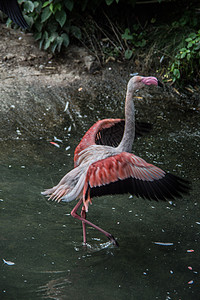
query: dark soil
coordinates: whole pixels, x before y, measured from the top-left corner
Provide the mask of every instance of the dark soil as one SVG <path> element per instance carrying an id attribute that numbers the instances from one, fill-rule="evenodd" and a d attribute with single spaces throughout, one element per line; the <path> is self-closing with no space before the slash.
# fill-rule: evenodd
<path id="1" fill-rule="evenodd" d="M 75 101 L 81 95 L 83 101 L 90 101 L 86 99 L 98 97 L 105 92 L 108 97 L 124 98 L 127 83 L 131 73 L 143 71 L 143 75 L 153 75 L 160 76 L 153 72 L 146 74 L 142 63 L 134 60 L 125 63 L 115 62 L 110 62 L 103 66 L 99 66 L 94 57 L 83 48 L 72 46 L 62 53 L 55 57 L 47 52 L 39 50 L 38 45 L 34 40 L 31 34 L 8 28 L 4 25 L 0 24 L 0 33 L 1 37 L 0 50 L 0 134 L 0 140 L 14 139 L 19 138 L 32 138 L 37 139 L 43 137 L 48 137 L 60 131 L 66 121 L 66 103 L 73 103 L 74 111 L 80 110 L 80 104 Z M 181 95 L 172 87 L 166 86 L 164 90 L 158 96 L 161 100 L 164 92 L 166 98 L 177 102 L 179 106 L 185 109 L 193 109 L 198 110 L 199 100 L 199 96 L 191 92 L 189 101 L 187 95 Z"/>

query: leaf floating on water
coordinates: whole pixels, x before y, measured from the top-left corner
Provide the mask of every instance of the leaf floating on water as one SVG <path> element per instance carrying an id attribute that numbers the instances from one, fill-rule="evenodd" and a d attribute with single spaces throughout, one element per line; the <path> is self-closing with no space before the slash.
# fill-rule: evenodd
<path id="1" fill-rule="evenodd" d="M 58 142 L 62 142 L 60 143 L 64 142 L 60 139 L 58 139 L 55 135 L 54 137 L 54 141 Z"/>
<path id="2" fill-rule="evenodd" d="M 64 112 L 67 111 L 69 105 L 69 101 L 67 101 L 64 109 Z"/>
<path id="3" fill-rule="evenodd" d="M 5 261 L 7 260 L 3 259 L 3 262 L 8 265 L 10 266 L 15 265 L 15 263 L 10 261 Z"/>
<path id="4" fill-rule="evenodd" d="M 167 242 L 153 242 L 154 244 L 164 246 L 171 246 L 175 243 Z"/>
<path id="5" fill-rule="evenodd" d="M 51 144 L 59 148 L 60 146 L 60 145 L 54 142 L 50 142 Z"/>

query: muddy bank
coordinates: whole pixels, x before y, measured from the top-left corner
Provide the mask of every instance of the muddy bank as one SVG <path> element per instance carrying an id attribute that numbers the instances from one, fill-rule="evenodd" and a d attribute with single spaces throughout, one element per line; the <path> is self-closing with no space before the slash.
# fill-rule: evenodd
<path id="1" fill-rule="evenodd" d="M 96 114 L 96 119 L 108 117 L 122 117 L 126 85 L 131 73 L 140 72 L 140 70 L 136 69 L 134 61 L 123 63 L 112 62 L 100 68 L 96 62 L 91 66 L 93 62 L 89 53 L 84 48 L 71 47 L 64 53 L 56 58 L 52 57 L 52 55 L 40 50 L 30 34 L 25 34 L 20 31 L 16 31 L 7 28 L 3 25 L 0 25 L 0 32 L 2 40 L 0 48 L 0 140 L 14 139 L 18 138 L 35 139 L 52 137 L 54 135 L 62 136 L 71 125 L 77 129 L 91 125 L 89 118 L 90 114 Z M 142 91 L 142 97 L 150 103 L 159 100 L 159 105 L 163 105 L 163 110 L 165 110 L 165 104 L 170 102 L 179 109 L 189 110 L 198 109 L 199 101 L 199 96 L 191 92 L 190 98 L 186 95 L 178 94 L 175 89 L 169 86 L 165 86 L 164 90 Z M 101 101 L 105 102 L 105 111 L 98 113 L 98 106 Z M 143 72 L 143 75 L 156 75 L 153 69 L 151 74 Z"/>

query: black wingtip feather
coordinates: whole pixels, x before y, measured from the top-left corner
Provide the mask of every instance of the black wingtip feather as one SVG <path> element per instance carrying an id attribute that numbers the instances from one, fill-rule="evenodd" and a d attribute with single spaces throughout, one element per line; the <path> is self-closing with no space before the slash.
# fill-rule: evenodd
<path id="1" fill-rule="evenodd" d="M 125 121 L 123 120 L 120 121 L 116 123 L 112 126 L 108 128 L 101 129 L 97 134 L 96 136 L 95 143 L 98 145 L 105 145 L 115 147 L 117 147 L 121 141 L 122 137 L 123 137 Z M 135 125 L 135 138 L 137 138 L 142 136 L 145 134 L 150 133 L 148 132 L 152 129 L 152 125 L 150 123 L 142 122 L 136 122 Z"/>
<path id="2" fill-rule="evenodd" d="M 91 197 L 115 194 L 120 194 L 129 193 L 138 197 L 146 198 L 146 199 L 158 201 L 159 200 L 165 201 L 169 200 L 173 200 L 176 198 L 182 198 L 182 194 L 188 193 L 190 189 L 190 185 L 188 181 L 170 173 L 166 173 L 164 177 L 158 180 L 150 181 L 144 181 L 137 179 L 133 178 L 129 178 L 121 180 L 97 187 L 90 187 L 90 195 Z M 86 193 L 86 200 L 88 195 L 88 190 Z"/>

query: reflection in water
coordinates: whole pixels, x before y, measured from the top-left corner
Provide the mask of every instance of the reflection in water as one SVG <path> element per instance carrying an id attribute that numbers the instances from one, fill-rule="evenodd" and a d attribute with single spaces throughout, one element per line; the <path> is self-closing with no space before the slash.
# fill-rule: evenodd
<path id="1" fill-rule="evenodd" d="M 94 199 L 89 214 L 90 220 L 109 229 L 118 239 L 120 247 L 116 248 L 107 243 L 102 235 L 87 226 L 88 240 L 92 241 L 86 248 L 82 246 L 81 225 L 69 215 L 75 203 L 57 204 L 45 200 L 39 193 L 47 186 L 54 185 L 73 166 L 72 155 L 75 147 L 86 128 L 79 127 L 75 133 L 73 128 L 63 137 L 55 137 L 63 142 L 50 140 L 60 145 L 59 148 L 45 140 L 28 142 L 19 140 L 1 143 L 0 186 L 0 257 L 2 261 L 0 265 L 0 299 L 7 299 L 111 299 L 195 299 L 199 298 L 199 274 L 200 270 L 199 255 L 200 250 L 199 241 L 200 230 L 199 199 L 200 182 L 199 177 L 199 116 L 187 113 L 179 112 L 171 107 L 166 109 L 168 115 L 163 118 L 158 118 L 164 109 L 157 104 L 148 108 L 155 122 L 153 131 L 147 136 L 138 140 L 134 145 L 134 153 L 153 163 L 176 174 L 188 178 L 192 181 L 192 189 L 190 195 L 172 202 L 150 202 L 125 195 L 108 196 Z M 104 115 L 104 101 L 99 108 Z M 14 262 L 15 266 L 3 263 L 3 259 L 7 262 Z M 91 125 L 96 120 L 90 116 Z M 81 115 L 87 114 L 83 109 Z M 72 124 L 66 124 L 67 129 Z"/>
<path id="2" fill-rule="evenodd" d="M 66 278 L 58 278 L 60 279 L 51 280 L 46 284 L 44 286 L 40 286 L 37 291 L 37 292 L 42 294 L 44 296 L 41 298 L 46 299 L 44 298 L 51 299 L 62 299 L 63 295 L 64 294 L 65 294 L 65 291 L 66 287 L 70 285 L 72 283 Z M 64 291 L 64 293 L 62 292 Z"/>

